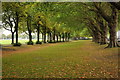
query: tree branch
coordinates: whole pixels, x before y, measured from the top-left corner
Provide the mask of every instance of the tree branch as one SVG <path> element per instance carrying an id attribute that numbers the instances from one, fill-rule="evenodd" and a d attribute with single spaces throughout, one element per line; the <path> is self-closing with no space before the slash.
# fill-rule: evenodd
<path id="1" fill-rule="evenodd" d="M 11 31 L 11 30 L 7 28 L 3 25 L 3 28 L 9 31 Z"/>
<path id="2" fill-rule="evenodd" d="M 98 3 L 94 3 L 95 8 L 96 8 L 98 13 L 108 22 L 111 21 L 111 17 L 106 14 L 102 8 L 98 7 L 98 4 L 97 6 Z"/>
<path id="3" fill-rule="evenodd" d="M 30 35 L 25 31 L 24 30 L 25 34 Z"/>
<path id="4" fill-rule="evenodd" d="M 120 10 L 120 2 L 108 2 L 115 7 L 119 10 Z"/>

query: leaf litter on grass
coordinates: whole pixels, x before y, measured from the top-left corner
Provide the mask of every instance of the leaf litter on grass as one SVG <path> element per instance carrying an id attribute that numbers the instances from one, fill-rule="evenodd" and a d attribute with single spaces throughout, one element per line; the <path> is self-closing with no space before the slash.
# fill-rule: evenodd
<path id="1" fill-rule="evenodd" d="M 5 63 L 3 61 L 3 65 L 6 67 L 2 69 L 4 70 L 3 75 L 5 77 L 19 77 L 29 78 L 27 77 L 34 78 L 117 78 L 118 76 L 117 72 L 118 68 L 117 55 L 116 47 L 115 49 L 103 49 L 104 46 L 99 46 L 89 41 L 85 42 L 86 41 L 79 41 L 75 42 L 72 42 L 56 45 L 49 47 L 45 47 L 41 50 L 37 50 L 37 52 L 33 53 L 31 51 L 32 56 L 31 56 L 28 54 L 26 54 L 28 58 L 23 58 L 22 59 L 18 61 L 22 64 L 18 64 L 18 63 L 17 59 L 16 62 L 8 62 L 4 59 Z M 15 60 L 14 56 L 10 59 L 11 58 L 7 57 L 8 61 L 11 61 L 11 59 Z M 10 64 L 4 64 L 7 63 L 6 62 Z M 13 65 L 9 65 L 12 64 L 15 64 Z M 28 60 L 26 60 L 24 59 L 28 59 Z M 29 60 L 29 59 L 33 59 L 31 60 Z M 10 66 L 8 68 L 8 65 Z M 72 47 L 67 47 L 70 46 Z M 26 62 L 21 62 L 24 61 Z M 17 56 L 16 54 L 15 56 Z M 19 56 L 21 56 L 20 54 Z"/>

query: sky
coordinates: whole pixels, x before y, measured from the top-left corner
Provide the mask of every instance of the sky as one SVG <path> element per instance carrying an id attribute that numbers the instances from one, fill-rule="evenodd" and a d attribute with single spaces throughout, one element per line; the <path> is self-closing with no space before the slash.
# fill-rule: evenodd
<path id="1" fill-rule="evenodd" d="M 11 32 L 7 30 L 2 30 L 2 34 L 5 34 L 6 36 L 10 34 L 11 34 Z"/>

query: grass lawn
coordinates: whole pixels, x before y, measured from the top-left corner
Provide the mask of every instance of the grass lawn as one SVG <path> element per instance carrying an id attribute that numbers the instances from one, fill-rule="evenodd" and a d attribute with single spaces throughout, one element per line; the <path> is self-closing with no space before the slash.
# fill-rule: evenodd
<path id="1" fill-rule="evenodd" d="M 18 51 L 14 51 L 10 54 L 3 55 L 2 62 L 3 70 L 2 72 L 3 78 L 118 78 L 118 48 L 105 49 L 103 48 L 107 45 L 99 46 L 99 45 L 94 43 L 89 40 L 82 40 L 78 41 L 75 41 L 62 43 L 48 44 L 38 45 L 34 45 L 34 47 L 30 46 L 29 47 L 24 47 L 24 50 Z M 30 49 L 31 47 L 31 51 Z"/>
<path id="2" fill-rule="evenodd" d="M 0 40 L 0 44 L 6 45 L 11 44 L 11 40 Z M 30 40 L 19 40 L 20 43 L 25 44 Z M 31 40 L 35 43 L 37 40 L 35 39 Z"/>

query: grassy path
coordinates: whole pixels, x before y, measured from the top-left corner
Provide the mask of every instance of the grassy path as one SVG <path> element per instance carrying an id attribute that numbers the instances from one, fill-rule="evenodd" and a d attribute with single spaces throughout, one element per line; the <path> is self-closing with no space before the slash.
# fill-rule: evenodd
<path id="1" fill-rule="evenodd" d="M 20 53 L 19 51 L 19 54 L 12 54 L 8 56 L 3 56 L 3 74 L 2 72 L 3 78 L 12 78 L 10 77 L 19 78 L 117 78 L 118 76 L 118 48 L 106 49 L 102 49 L 106 46 L 100 46 L 97 44 L 93 43 L 90 41 L 84 41 L 80 40 L 82 41 L 77 41 L 62 43 L 56 43 L 56 45 L 51 45 L 47 44 L 48 46 L 39 49 L 38 46 L 34 46 L 34 48 L 36 47 L 37 49 L 30 51 L 28 48 L 28 51 L 23 51 Z M 42 47 L 42 45 L 40 46 Z"/>

